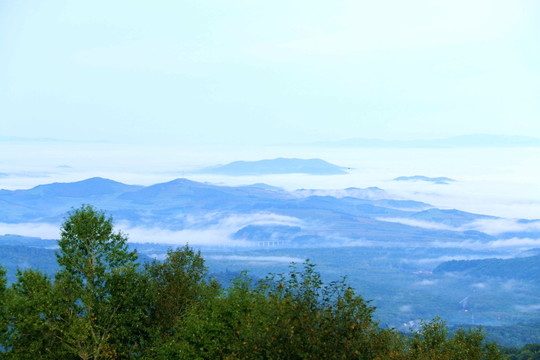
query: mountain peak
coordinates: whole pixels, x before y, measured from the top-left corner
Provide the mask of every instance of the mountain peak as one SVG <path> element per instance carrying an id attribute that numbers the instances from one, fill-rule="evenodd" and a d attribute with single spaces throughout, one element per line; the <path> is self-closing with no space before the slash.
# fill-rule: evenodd
<path id="1" fill-rule="evenodd" d="M 284 158 L 265 159 L 256 161 L 237 161 L 224 165 L 215 166 L 203 169 L 201 172 L 206 173 L 226 175 L 236 176 L 251 175 L 289 174 L 297 173 L 315 175 L 329 175 L 346 174 L 342 167 L 332 164 L 321 159 L 315 159 Z"/>
<path id="2" fill-rule="evenodd" d="M 29 190 L 30 193 L 37 194 L 46 194 L 59 196 L 72 197 L 88 196 L 103 195 L 128 191 L 140 188 L 140 186 L 132 185 L 128 185 L 112 180 L 100 177 L 95 177 L 71 183 L 54 183 L 42 185 L 39 185 Z"/>

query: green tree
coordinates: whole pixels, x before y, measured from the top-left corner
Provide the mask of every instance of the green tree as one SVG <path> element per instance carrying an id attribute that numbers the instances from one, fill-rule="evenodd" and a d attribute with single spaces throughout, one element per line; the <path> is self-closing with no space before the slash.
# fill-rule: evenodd
<path id="1" fill-rule="evenodd" d="M 500 352 L 495 343 L 486 343 L 485 336 L 481 329 L 470 329 L 466 331 L 460 328 L 454 335 L 450 336 L 446 323 L 437 318 L 430 322 L 422 322 L 420 330 L 414 333 L 408 344 L 407 359 L 446 360 L 497 360 L 505 358 Z"/>
<path id="2" fill-rule="evenodd" d="M 127 249 L 127 237 L 119 232 L 114 232 L 112 218 L 87 205 L 71 211 L 62 226 L 57 259 L 60 269 L 52 280 L 38 271 L 30 270 L 17 273 L 17 280 L 7 292 L 4 300 L 7 328 L 0 337 L 5 357 L 15 359 L 41 358 L 62 359 L 78 358 L 83 359 L 130 358 L 139 356 L 148 337 L 146 324 L 154 298 L 147 273 L 141 271 L 136 263 L 137 255 Z"/>
<path id="3" fill-rule="evenodd" d="M 10 359 L 28 359 L 32 358 L 49 359 L 56 359 L 60 358 L 67 359 L 74 358 L 64 349 L 62 341 L 62 333 L 56 325 L 59 318 L 59 310 L 57 306 L 56 297 L 52 281 L 47 276 L 36 270 L 28 269 L 23 272 L 18 271 L 17 280 L 8 291 L 4 304 L 4 308 L 8 315 L 8 326 L 1 339 L 2 347 L 7 350 L 3 357 Z"/>
<path id="4" fill-rule="evenodd" d="M 508 355 L 509 360 L 540 360 L 540 344 L 535 343 L 533 344 L 525 344 L 521 349 L 515 348 L 511 348 L 509 347 L 503 348 L 503 353 Z"/>
<path id="5" fill-rule="evenodd" d="M 127 237 L 119 232 L 114 232 L 112 218 L 88 205 L 84 205 L 80 208 L 73 210 L 63 224 L 61 230 L 61 238 L 58 242 L 60 249 L 56 257 L 60 268 L 55 279 L 55 287 L 60 294 L 60 324 L 64 345 L 82 359 L 116 358 L 121 354 L 113 344 L 115 335 L 125 332 L 125 326 L 134 321 L 142 324 L 144 313 L 139 306 L 132 308 L 135 303 L 135 296 L 141 296 L 141 304 L 145 305 L 144 283 L 135 281 L 135 278 L 142 281 L 146 278 L 137 275 L 136 253 L 129 251 L 127 247 Z M 123 346 L 129 347 L 135 339 L 128 336 L 128 343 Z"/>
<path id="6" fill-rule="evenodd" d="M 7 283 L 6 274 L 6 270 L 0 265 L 0 357 L 1 355 L 1 347 L 4 342 L 4 338 L 7 333 L 8 327 L 8 314 L 6 305 L 7 301 L 7 292 L 8 292 L 6 287 Z"/>
<path id="7" fill-rule="evenodd" d="M 162 344 L 156 357 L 160 359 L 233 359 L 238 358 L 236 352 L 239 345 L 245 340 L 241 334 L 242 327 L 258 301 L 257 294 L 253 289 L 250 279 L 244 273 L 230 288 L 224 289 L 218 294 L 207 297 L 205 301 L 195 303 L 187 309 L 184 315 L 178 319 L 177 331 L 171 336 L 170 341 Z"/>
<path id="8" fill-rule="evenodd" d="M 145 353 L 148 357 L 154 358 L 163 352 L 161 348 L 168 343 L 170 338 L 178 332 L 180 322 L 190 308 L 197 304 L 210 301 L 217 296 L 220 286 L 216 281 L 208 278 L 208 271 L 200 252 L 196 252 L 186 245 L 184 247 L 168 251 L 166 259 L 162 262 L 155 260 L 144 267 L 150 280 L 151 291 L 153 295 L 153 305 L 150 309 L 147 325 L 152 337 L 152 346 L 148 346 Z"/>
<path id="9" fill-rule="evenodd" d="M 396 333 L 390 330 L 380 329 L 372 318 L 373 309 L 342 280 L 324 286 L 312 263 L 306 263 L 301 271 L 293 268 L 288 275 L 271 276 L 255 285 L 245 274 L 219 296 L 191 308 L 181 320 L 182 324 L 171 342 L 162 347 L 162 358 L 199 359 L 304 359 L 308 358 L 319 359 L 355 358 L 372 359 L 391 359 L 401 355 L 403 347 Z"/>
<path id="10" fill-rule="evenodd" d="M 331 359 L 340 358 L 391 359 L 394 353 L 399 353 L 401 346 L 396 333 L 390 330 L 379 328 L 378 322 L 373 319 L 374 308 L 350 287 L 344 279 L 324 284 L 314 265 L 307 260 L 300 271 L 293 265 L 288 275 L 270 276 L 257 287 L 256 291 L 262 301 L 256 309 L 254 321 L 250 321 L 242 333 L 251 340 L 238 352 L 255 351 L 253 355 L 279 359 L 301 359 L 308 358 Z"/>

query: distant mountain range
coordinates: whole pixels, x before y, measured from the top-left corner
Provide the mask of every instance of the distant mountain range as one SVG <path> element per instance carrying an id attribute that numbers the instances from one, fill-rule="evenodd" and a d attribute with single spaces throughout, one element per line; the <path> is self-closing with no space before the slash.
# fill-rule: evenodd
<path id="1" fill-rule="evenodd" d="M 318 265 L 324 279 L 334 280 L 341 275 L 347 275 L 352 286 L 368 299 L 373 299 L 380 318 L 391 327 L 401 328 L 402 324 L 439 315 L 461 325 L 471 320 L 471 310 L 476 323 L 496 324 L 539 319 L 537 308 L 540 284 L 536 278 L 538 267 L 537 241 L 540 237 L 540 222 L 536 220 L 512 220 L 448 209 L 438 209 L 426 203 L 397 199 L 380 188 L 353 188 L 333 190 L 305 189 L 290 191 L 260 183 L 243 186 L 221 186 L 182 179 L 146 186 L 130 185 L 98 177 L 76 182 L 45 184 L 26 190 L 0 190 L 0 227 L 14 233 L 44 223 L 59 227 L 67 212 L 84 204 L 90 204 L 113 215 L 115 222 L 128 234 L 131 248 L 136 248 L 142 260 L 152 258 L 162 259 L 170 246 L 189 244 L 201 248 L 208 265 L 215 274 L 250 270 L 250 276 L 264 278 L 268 272 L 285 273 L 289 262 L 308 258 Z M 55 271 L 55 241 L 0 234 L 0 264 L 8 269 L 8 280 L 14 281 L 17 268 L 37 267 L 48 273 Z M 479 260 L 446 262 L 452 259 L 498 259 L 507 260 Z M 507 259 L 525 254 L 530 257 Z"/>
<path id="2" fill-rule="evenodd" d="M 310 145 L 332 147 L 357 147 L 380 148 L 444 148 L 477 147 L 540 147 L 540 138 L 525 136 L 492 135 L 484 134 L 476 134 L 474 135 L 465 135 L 446 138 L 434 139 L 406 140 L 390 140 L 363 138 L 353 138 L 335 141 L 317 142 Z"/>
<path id="3" fill-rule="evenodd" d="M 205 173 L 225 175 L 235 176 L 252 175 L 287 174 L 292 174 L 329 175 L 346 174 L 345 168 L 332 164 L 320 159 L 277 158 L 275 159 L 267 159 L 256 161 L 237 161 L 224 165 L 220 165 L 206 168 L 201 170 L 200 173 Z"/>
<path id="4" fill-rule="evenodd" d="M 416 176 L 402 176 L 392 179 L 395 181 L 418 181 L 431 182 L 437 184 L 448 184 L 455 181 L 456 180 L 446 177 L 429 177 L 418 175 L 414 175 Z"/>
<path id="5" fill-rule="evenodd" d="M 228 242 L 238 239 L 255 242 L 266 240 L 268 234 L 272 233 L 274 239 L 293 247 L 304 246 L 338 246 L 363 242 L 391 243 L 396 242 L 417 246 L 437 241 L 451 242 L 472 241 L 487 243 L 501 238 L 533 236 L 530 224 L 523 222 L 523 232 L 516 231 L 515 226 L 508 235 L 503 232 L 496 237 L 471 225 L 480 220 L 497 220 L 497 218 L 455 210 L 436 209 L 428 204 L 407 200 L 394 199 L 379 188 L 360 189 L 352 188 L 337 191 L 309 190 L 304 189 L 291 192 L 263 184 L 233 187 L 196 182 L 186 179 L 179 179 L 149 186 L 128 185 L 111 180 L 97 177 L 77 182 L 40 185 L 28 190 L 0 190 L 0 223 L 44 223 L 59 224 L 69 210 L 82 204 L 91 204 L 112 214 L 116 220 L 133 227 L 149 227 L 173 230 L 200 230 L 228 225 L 227 229 L 213 243 Z M 487 248 L 493 253 L 494 248 Z"/>
<path id="6" fill-rule="evenodd" d="M 459 273 L 479 278 L 482 277 L 496 277 L 504 279 L 514 279 L 517 275 L 521 279 L 536 281 L 540 281 L 540 255 L 534 255 L 536 256 L 521 257 L 506 259 L 490 258 L 492 259 L 466 260 L 454 260 L 442 263 L 433 270 L 434 274 L 455 273 Z"/>

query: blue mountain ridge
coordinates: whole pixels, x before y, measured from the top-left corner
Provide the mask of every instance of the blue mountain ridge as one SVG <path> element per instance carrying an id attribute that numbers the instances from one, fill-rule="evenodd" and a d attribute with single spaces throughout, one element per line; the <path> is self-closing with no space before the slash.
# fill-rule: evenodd
<path id="1" fill-rule="evenodd" d="M 102 195 L 115 194 L 122 192 L 126 192 L 142 188 L 142 186 L 134 185 L 128 185 L 111 180 L 99 177 L 94 177 L 80 181 L 68 183 L 54 183 L 43 185 L 39 185 L 28 190 L 19 190 L 11 191 L 2 189 L 0 191 L 0 195 L 13 193 L 19 196 L 38 197 L 50 196 L 69 197 L 75 198 L 80 197 L 98 196 Z"/>
<path id="2" fill-rule="evenodd" d="M 430 177 L 419 175 L 416 175 L 412 176 L 403 176 L 397 177 L 392 180 L 397 181 L 418 181 L 431 182 L 435 184 L 448 184 L 455 181 L 456 180 L 446 177 Z"/>
<path id="3" fill-rule="evenodd" d="M 531 256 L 506 259 L 494 258 L 474 260 L 454 260 L 442 263 L 433 270 L 434 274 L 457 273 L 472 275 L 479 277 L 495 277 L 507 279 L 519 278 L 538 282 L 540 281 L 538 275 L 540 272 L 540 255 L 535 255 Z"/>
<path id="4" fill-rule="evenodd" d="M 297 173 L 315 175 L 331 175 L 346 174 L 345 168 L 332 164 L 320 159 L 277 158 L 275 159 L 267 159 L 256 161 L 236 161 L 228 164 L 209 167 L 201 170 L 200 172 L 207 173 L 236 176 L 253 175 L 286 174 L 292 174 Z"/>
<path id="5" fill-rule="evenodd" d="M 260 186 L 221 186 L 184 179 L 176 179 L 168 182 L 147 186 L 128 185 L 102 178 L 94 178 L 72 183 L 56 183 L 38 186 L 28 190 L 0 190 L 0 222 L 14 223 L 41 222 L 59 224 L 70 209 L 88 203 L 112 213 L 116 221 L 128 222 L 131 226 L 156 227 L 172 230 L 180 230 L 192 227 L 203 229 L 231 216 L 248 218 L 253 214 L 272 214 L 294 220 L 292 224 L 280 224 L 288 226 L 300 226 L 301 232 L 283 232 L 283 240 L 290 246 L 304 246 L 302 239 L 316 239 L 317 245 L 335 244 L 337 238 L 343 243 L 361 240 L 385 243 L 398 242 L 412 246 L 437 241 L 449 242 L 471 240 L 485 242 L 495 240 L 493 236 L 477 231 L 458 231 L 459 227 L 479 219 L 494 218 L 466 212 L 431 208 L 426 204 L 402 200 L 368 198 L 375 190 L 382 194 L 380 189 L 347 189 L 360 197 L 346 196 L 310 195 L 314 190 L 304 190 L 300 193 L 290 192 L 274 187 Z M 277 225 L 275 223 L 261 224 L 252 224 L 248 223 L 244 226 L 255 225 L 259 227 L 248 227 L 242 230 L 242 239 L 261 239 L 261 227 Z M 385 219 L 408 219 L 446 225 L 448 230 L 439 230 L 434 227 L 423 227 L 405 222 Z M 196 225 L 186 219 L 197 217 Z M 527 234 L 513 234 L 520 237 Z"/>
<path id="6" fill-rule="evenodd" d="M 504 276 L 497 278 L 497 266 L 509 264 L 496 261 L 440 265 L 451 259 L 491 259 L 533 254 L 524 245 L 508 246 L 515 238 L 531 238 L 535 230 L 519 231 L 513 225 L 512 232 L 493 235 L 480 231 L 462 230 L 475 228 L 466 225 L 482 220 L 497 221 L 498 218 L 451 209 L 439 209 L 421 202 L 395 199 L 383 190 L 376 188 L 351 188 L 333 191 L 310 189 L 288 191 L 268 185 L 222 186 L 182 179 L 146 186 L 128 185 L 102 178 L 93 178 L 78 182 L 46 184 L 27 190 L 0 190 L 0 223 L 22 224 L 47 223 L 59 226 L 70 209 L 89 203 L 113 216 L 117 223 L 128 224 L 128 228 L 166 230 L 173 234 L 178 230 L 187 230 L 192 234 L 210 229 L 215 241 L 209 245 L 190 244 L 201 248 L 210 269 L 215 273 L 248 270 L 252 276 L 264 277 L 268 272 L 285 273 L 291 259 L 310 259 L 319 266 L 325 279 L 334 279 L 346 274 L 352 286 L 368 299 L 372 299 L 383 322 L 395 328 L 408 321 L 440 315 L 455 323 L 466 323 L 470 318 L 469 308 L 475 311 L 475 321 L 487 324 L 496 324 L 537 319 L 536 313 L 526 312 L 537 304 L 538 283 L 527 269 L 514 274 L 506 270 Z M 17 267 L 37 266 L 47 271 L 54 271 L 54 241 L 0 234 L 0 259 L 9 271 L 8 278 L 13 282 Z M 184 244 L 158 243 L 159 239 L 140 238 L 129 245 L 147 258 L 162 258 L 169 247 Z M 524 229 L 535 229 L 534 220 L 516 220 Z M 467 309 L 462 304 L 463 298 L 468 298 Z"/>

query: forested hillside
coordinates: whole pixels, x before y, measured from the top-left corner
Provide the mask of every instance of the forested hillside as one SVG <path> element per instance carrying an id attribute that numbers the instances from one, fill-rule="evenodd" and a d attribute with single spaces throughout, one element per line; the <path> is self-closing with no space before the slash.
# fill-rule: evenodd
<path id="1" fill-rule="evenodd" d="M 499 259 L 495 258 L 491 259 L 471 260 L 454 260 L 442 263 L 434 269 L 434 273 L 439 274 L 452 272 L 461 273 L 467 275 L 481 277 L 496 277 L 504 279 L 511 279 L 516 277 L 516 274 L 519 274 L 520 279 L 539 281 L 540 267 L 540 255 L 531 256 L 506 259 Z"/>
<path id="2" fill-rule="evenodd" d="M 324 284 L 314 265 L 307 262 L 300 268 L 293 267 L 288 274 L 271 275 L 255 284 L 247 276 L 239 277 L 228 289 L 222 289 L 216 280 L 208 278 L 203 258 L 188 247 L 170 251 L 163 262 L 154 261 L 143 266 L 137 264 L 137 253 L 128 249 L 125 236 L 113 229 L 112 219 L 88 205 L 72 211 L 62 226 L 57 256 L 58 270 L 52 278 L 33 268 L 17 273 L 17 280 L 10 287 L 6 286 L 5 270 L 0 275 L 0 331 L 1 357 L 8 359 L 112 359 L 117 358 L 178 359 L 251 359 L 256 358 L 279 359 L 327 358 L 394 359 L 502 359 L 496 346 L 485 342 L 483 333 L 477 330 L 460 330 L 450 337 L 446 325 L 438 319 L 424 324 L 409 337 L 379 326 L 373 315 L 374 308 L 342 280 Z"/>

